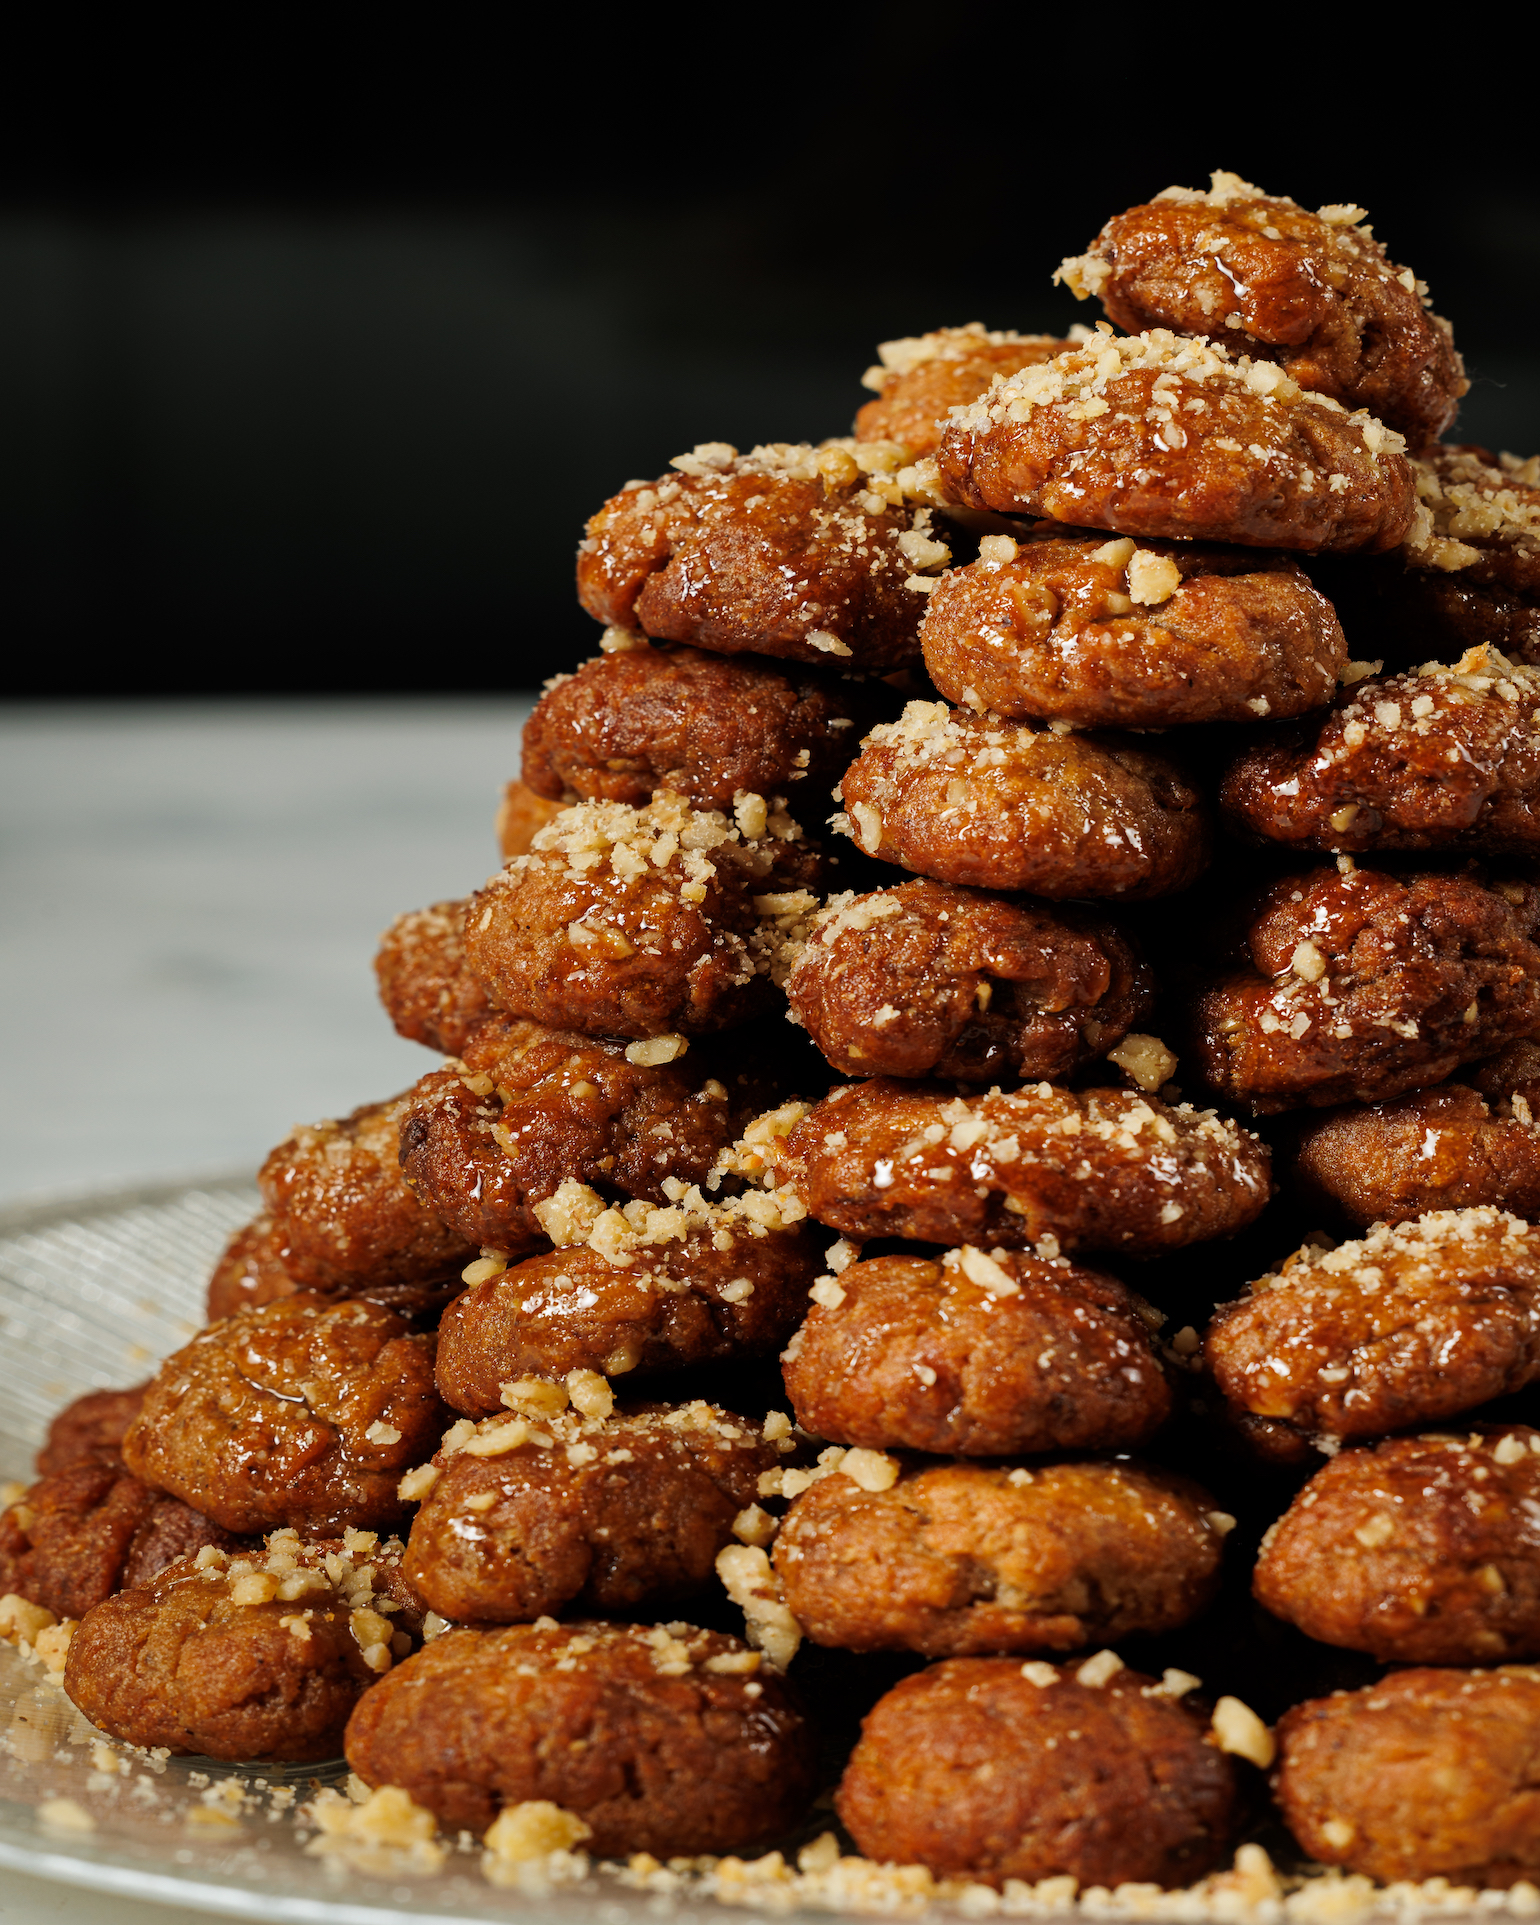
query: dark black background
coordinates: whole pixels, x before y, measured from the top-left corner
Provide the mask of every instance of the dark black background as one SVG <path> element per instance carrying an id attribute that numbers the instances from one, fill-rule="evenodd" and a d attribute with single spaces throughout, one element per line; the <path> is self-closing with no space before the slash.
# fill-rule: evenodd
<path id="1" fill-rule="evenodd" d="M 571 555 L 584 518 L 612 489 L 699 440 L 803 439 L 847 430 L 877 340 L 962 320 L 1054 331 L 1095 315 L 1049 285 L 1052 268 L 1120 207 L 1223 166 L 1304 202 L 1358 200 L 1393 253 L 1428 278 L 1476 378 L 1459 433 L 1528 454 L 1540 444 L 1540 187 L 1524 139 L 1523 77 L 1489 57 L 1406 68 L 1382 24 L 1332 39 L 1319 14 L 1236 21 L 1117 8 L 1057 16 L 905 6 L 573 16 L 564 23 L 478 16 L 221 14 L 218 25 L 79 22 L 12 62 L 0 142 L 0 598 L 10 692 L 47 696 L 527 688 L 589 647 L 595 632 L 571 597 Z"/>

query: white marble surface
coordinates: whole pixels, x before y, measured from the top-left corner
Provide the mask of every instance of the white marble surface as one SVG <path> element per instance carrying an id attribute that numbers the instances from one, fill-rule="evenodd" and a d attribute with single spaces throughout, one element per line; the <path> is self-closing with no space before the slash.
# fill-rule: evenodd
<path id="1" fill-rule="evenodd" d="M 502 784 L 516 773 L 525 699 L 491 698 L 0 708 L 0 1200 L 251 1167 L 299 1120 L 313 1120 L 395 1092 L 432 1065 L 427 1052 L 394 1036 L 375 1001 L 370 963 L 377 935 L 399 911 L 469 890 L 498 865 L 491 823 Z"/>

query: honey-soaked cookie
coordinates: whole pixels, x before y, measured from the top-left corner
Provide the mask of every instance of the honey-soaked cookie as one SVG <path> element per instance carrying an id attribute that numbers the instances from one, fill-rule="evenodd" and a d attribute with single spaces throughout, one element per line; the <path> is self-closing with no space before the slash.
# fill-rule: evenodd
<path id="1" fill-rule="evenodd" d="M 466 966 L 464 950 L 464 919 L 469 899 L 440 902 L 399 916 L 383 936 L 374 963 L 380 999 L 398 1034 L 447 1056 L 459 1056 L 472 1030 L 495 1010 L 481 983 Z"/>
<path id="2" fill-rule="evenodd" d="M 1292 717 L 1331 700 L 1348 650 L 1334 609 L 1290 557 L 1241 548 L 1057 533 L 1019 542 L 1010 535 L 985 536 L 978 560 L 943 574 L 920 628 L 927 669 L 939 690 L 952 701 L 1012 719 L 1063 719 L 1083 728 L 1161 728 L 1182 724 Z"/>
<path id="3" fill-rule="evenodd" d="M 898 722 L 873 728 L 840 785 L 845 814 L 833 820 L 865 853 L 938 880 L 998 890 L 1021 890 L 1052 899 L 1083 897 L 1142 899 L 1174 892 L 1191 885 L 1209 861 L 1209 819 L 1198 791 L 1169 759 L 1127 741 L 1034 728 L 938 703 L 911 701 Z"/>
<path id="4" fill-rule="evenodd" d="M 361 1284 L 415 1284 L 452 1275 L 475 1253 L 463 1237 L 424 1206 L 404 1180 L 399 1162 L 401 1126 L 412 1105 L 414 1092 L 408 1091 L 386 1102 L 364 1105 L 345 1118 L 297 1128 L 265 1161 L 257 1179 L 278 1239 L 271 1249 L 285 1272 L 308 1289 L 345 1294 Z"/>
<path id="5" fill-rule="evenodd" d="M 412 1646 L 395 1589 L 383 1567 L 399 1562 L 400 1544 L 377 1549 L 371 1533 L 349 1533 L 348 1539 L 303 1543 L 296 1532 L 284 1529 L 245 1554 L 229 1556 L 214 1548 L 189 1556 L 96 1606 L 79 1624 L 70 1645 L 63 1686 L 90 1722 L 130 1745 L 229 1760 L 316 1761 L 336 1756 L 349 1714 L 364 1691 Z"/>
<path id="6" fill-rule="evenodd" d="M 1428 447 L 1413 461 L 1420 509 L 1406 538 L 1404 558 L 1409 566 L 1515 596 L 1532 605 L 1540 596 L 1540 457 L 1521 458 L 1505 453 L 1493 458 L 1488 450 L 1469 445 Z"/>
<path id="7" fill-rule="evenodd" d="M 700 1035 L 746 1022 L 774 1006 L 780 951 L 814 903 L 806 892 L 821 881 L 824 858 L 791 819 L 756 796 L 743 798 L 733 821 L 719 811 L 696 811 L 679 795 L 662 792 L 643 809 L 616 803 L 579 805 L 565 811 L 474 898 L 465 923 L 468 963 L 501 1007 L 517 1016 L 590 1034 L 641 1039 Z"/>
<path id="8" fill-rule="evenodd" d="M 119 1452 L 123 1436 L 141 1407 L 147 1383 L 123 1389 L 101 1389 L 85 1393 L 56 1413 L 49 1425 L 46 1440 L 34 1459 L 38 1477 L 47 1477 L 83 1459 L 92 1459 L 103 1453 L 115 1457 Z"/>
<path id="9" fill-rule="evenodd" d="M 692 1043 L 687 1050 L 604 1040 L 505 1016 L 485 1023 L 468 1041 L 462 1067 L 433 1073 L 419 1081 L 402 1132 L 401 1166 L 406 1180 L 434 1212 L 477 1246 L 511 1255 L 534 1251 L 547 1239 L 540 1208 L 570 1179 L 663 1204 L 670 1184 L 700 1184 L 748 1120 L 784 1094 L 758 1029 L 741 1032 L 742 1046 L 721 1041 Z"/>
<path id="10" fill-rule="evenodd" d="M 1158 329 L 1126 338 L 1106 332 L 1040 366 L 1026 368 L 951 416 L 937 460 L 946 494 L 964 504 L 1123 534 L 1316 552 L 1378 552 L 1398 545 L 1412 524 L 1416 492 L 1402 437 L 1366 412 L 1347 413 L 1335 400 L 1308 392 L 1274 362 L 1231 357 L 1222 346 Z"/>
<path id="11" fill-rule="evenodd" d="M 858 410 L 854 431 L 861 442 L 888 441 L 903 444 L 913 459 L 935 453 L 949 411 L 985 392 L 997 375 L 1007 375 L 1049 359 L 1072 344 L 1069 340 L 1043 335 L 1024 335 L 1011 330 L 987 330 L 977 322 L 878 344 L 878 363 L 865 372 L 861 382 L 878 396 Z"/>
<path id="12" fill-rule="evenodd" d="M 1221 1391 L 1236 1409 L 1303 1435 L 1348 1440 L 1443 1420 L 1522 1387 L 1540 1374 L 1540 1232 L 1519 1218 L 1489 1207 L 1435 1212 L 1394 1226 L 1376 1225 L 1365 1238 L 1329 1249 L 1308 1244 L 1251 1286 L 1249 1295 L 1219 1307 L 1204 1339 L 1204 1354 Z"/>
<path id="13" fill-rule="evenodd" d="M 575 1368 L 615 1377 L 766 1354 L 780 1348 L 802 1317 L 823 1239 L 813 1233 L 796 1198 L 755 1193 L 716 1204 L 679 1184 L 680 1202 L 660 1210 L 642 1201 L 607 1210 L 599 1196 L 574 1183 L 557 1194 L 545 1216 L 563 1247 L 516 1264 L 477 1283 L 451 1305 L 439 1330 L 437 1372 L 441 1393 L 456 1410 L 478 1417 L 501 1409 L 503 1384 L 530 1376 L 562 1381 Z"/>
<path id="14" fill-rule="evenodd" d="M 767 1844 L 799 1821 L 817 1783 L 815 1734 L 778 1672 L 735 1638 L 683 1624 L 549 1623 L 449 1630 L 399 1666 L 367 1694 L 347 1725 L 347 1761 L 367 1784 L 401 1786 L 448 1829 L 484 1833 L 503 1808 L 538 1801 L 556 1804 L 588 1825 L 587 1849 L 610 1858 L 645 1850 L 657 1857 L 738 1851 Z"/>
<path id="15" fill-rule="evenodd" d="M 1389 554 L 1367 561 L 1324 558 L 1310 565 L 1319 585 L 1335 602 L 1360 656 L 1381 657 L 1389 668 L 1401 669 L 1427 659 L 1453 661 L 1472 648 L 1490 647 L 1513 661 L 1540 665 L 1540 456 L 1523 459 L 1473 446 L 1435 446 L 1412 459 L 1419 506 L 1405 541 Z"/>
<path id="16" fill-rule="evenodd" d="M 1113 1087 L 1073 1091 L 1043 1082 L 1013 1091 L 959 1096 L 937 1086 L 879 1078 L 838 1088 L 796 1124 L 777 1151 L 779 1172 L 816 1219 L 855 1239 L 892 1235 L 928 1242 L 1029 1248 L 1051 1238 L 1058 1249 L 1147 1254 L 1233 1233 L 1257 1217 L 1271 1194 L 1269 1152 L 1258 1138 L 1212 1112 Z"/>
<path id="17" fill-rule="evenodd" d="M 1420 508 L 1398 557 L 1403 564 L 1402 593 L 1392 601 L 1397 611 L 1423 631 L 1436 630 L 1462 649 L 1489 643 L 1520 661 L 1540 663 L 1540 457 L 1520 458 L 1470 447 L 1430 447 L 1413 465 Z"/>
<path id="18" fill-rule="evenodd" d="M 907 1463 L 892 1482 L 873 1490 L 836 1471 L 797 1496 L 776 1538 L 773 1559 L 788 1607 L 806 1635 L 820 1644 L 853 1650 L 908 1649 L 929 1657 L 1061 1651 L 1174 1629 L 1198 1613 L 1217 1590 L 1223 1530 L 1232 1524 L 1203 1489 L 1183 1478 L 1121 1459 L 1018 1466 L 920 1461 Z"/>
<path id="19" fill-rule="evenodd" d="M 1375 415 L 1419 448 L 1444 432 L 1469 386 L 1447 322 L 1430 311 L 1426 288 L 1410 269 L 1395 266 L 1354 205 L 1332 205 L 1312 212 L 1287 197 L 1272 196 L 1229 173 L 1215 171 L 1209 191 L 1174 187 L 1110 219 L 1085 255 L 1066 261 L 1057 274 L 1080 298 L 1098 297 L 1114 325 L 1131 333 L 1156 327 L 1204 337 L 1235 352 L 1277 362 L 1303 388 Z"/>
<path id="20" fill-rule="evenodd" d="M 64 1618 L 79 1618 L 109 1595 L 149 1580 L 165 1566 L 210 1544 L 231 1551 L 244 1541 L 182 1503 L 153 1490 L 129 1473 L 115 1454 L 99 1450 L 41 1478 L 0 1514 L 0 1595 L 14 1593 Z"/>
<path id="21" fill-rule="evenodd" d="M 1219 800 L 1228 817 L 1247 832 L 1292 846 L 1333 852 L 1465 850 L 1487 854 L 1540 852 L 1540 669 L 1510 663 L 1493 649 L 1473 649 L 1455 665 L 1428 663 L 1413 673 L 1360 680 L 1323 718 L 1242 752 L 1223 777 Z"/>
<path id="22" fill-rule="evenodd" d="M 1540 1874 L 1540 1792 L 1535 1783 L 1535 1733 L 1540 1721 L 1540 1668 L 1509 1666 L 1491 1670 L 1415 1668 L 1395 1672 L 1370 1686 L 1296 1704 L 1279 1722 L 1275 1795 L 1291 1832 L 1310 1859 L 1385 1882 L 1440 1879 L 1455 1887 L 1505 1888 Z"/>
<path id="23" fill-rule="evenodd" d="M 515 779 L 505 785 L 494 823 L 494 832 L 500 852 L 505 860 L 527 853 L 536 834 L 553 820 L 567 804 L 538 795 L 521 781 Z"/>
<path id="24" fill-rule="evenodd" d="M 1149 1332 L 1161 1318 L 1112 1277 L 1053 1259 L 967 1246 L 938 1259 L 889 1255 L 856 1262 L 818 1286 L 812 1310 L 784 1354 L 784 1380 L 800 1425 L 813 1434 L 855 1447 L 988 1457 L 1058 1450 L 1129 1449 L 1146 1442 L 1171 1411 L 1171 1391 Z"/>
<path id="25" fill-rule="evenodd" d="M 734 1520 L 756 1500 L 759 1476 L 779 1463 L 777 1444 L 765 1440 L 758 1425 L 703 1401 L 612 1412 L 609 1388 L 592 1373 L 576 1373 L 569 1383 L 578 1403 L 565 1409 L 567 1390 L 549 1382 L 517 1386 L 501 1416 L 453 1427 L 431 1463 L 435 1475 L 412 1525 L 404 1566 L 406 1577 L 432 1608 L 450 1620 L 486 1623 L 528 1621 L 565 1610 L 617 1614 L 660 1609 L 698 1592 L 713 1578 L 717 1552 L 733 1541 Z"/>
<path id="26" fill-rule="evenodd" d="M 285 1264 L 286 1238 L 271 1216 L 264 1213 L 234 1232 L 221 1254 L 210 1277 L 206 1299 L 206 1321 L 214 1323 L 246 1307 L 264 1304 L 308 1288 Z"/>
<path id="27" fill-rule="evenodd" d="M 993 1885 L 1067 1877 L 1084 1886 L 1188 1885 L 1221 1861 L 1236 1825 L 1238 1798 L 1231 1762 L 1210 1740 L 1205 1718 L 1108 1653 L 1078 1667 L 984 1657 L 947 1659 L 901 1681 L 868 1715 L 836 1796 L 836 1811 L 865 1857 L 889 1864 L 923 1864 L 935 1875 Z"/>
<path id="28" fill-rule="evenodd" d="M 308 1281 L 309 1267 L 290 1264 L 287 1232 L 265 1213 L 234 1233 L 216 1264 L 207 1288 L 206 1319 L 211 1324 L 244 1309 L 314 1289 Z M 366 1271 L 342 1288 L 316 1292 L 331 1298 L 366 1298 L 395 1312 L 417 1329 L 432 1329 L 447 1303 L 462 1289 L 461 1274 L 469 1249 L 464 1250 L 447 1266 L 436 1266 L 432 1275 L 408 1281 L 395 1280 L 385 1268 L 378 1277 Z"/>
<path id="29" fill-rule="evenodd" d="M 952 528 L 934 512 L 933 495 L 915 495 L 909 451 L 898 444 L 844 441 L 815 446 L 773 443 L 742 455 L 726 443 L 706 443 L 671 463 L 676 472 L 654 481 L 629 483 L 590 520 L 578 556 L 578 594 L 584 608 L 601 622 L 727 654 L 746 652 L 808 663 L 883 673 L 919 659 L 916 631 L 932 572 L 951 558 Z"/>
<path id="30" fill-rule="evenodd" d="M 1264 894 L 1246 933 L 1252 968 L 1228 975 L 1195 998 L 1190 1021 L 1192 1057 L 1209 1087 L 1261 1114 L 1297 1107 L 1383 1100 L 1442 1081 L 1463 1064 L 1493 1054 L 1508 1041 L 1540 1030 L 1540 951 L 1531 939 L 1540 899 L 1532 885 L 1508 882 L 1489 888 L 1466 876 L 1430 874 L 1401 877 L 1352 866 L 1344 864 L 1282 879 Z"/>
<path id="31" fill-rule="evenodd" d="M 1491 1205 L 1528 1219 L 1540 1218 L 1540 1045 L 1520 1041 L 1447 1083 L 1379 1104 L 1338 1110 L 1309 1123 L 1297 1136 L 1290 1175 L 1311 1202 L 1324 1203 L 1363 1229 L 1376 1222 L 1398 1222 L 1432 1211 Z"/>
<path id="32" fill-rule="evenodd" d="M 434 1339 L 412 1332 L 396 1314 L 367 1300 L 330 1301 L 303 1293 L 247 1309 L 204 1331 L 164 1362 L 122 1444 L 124 1461 L 139 1479 L 174 1495 L 230 1531 L 251 1533 L 293 1524 L 312 1532 L 390 1525 L 405 1513 L 396 1488 L 403 1471 L 429 1457 L 448 1418 L 433 1385 Z"/>
<path id="33" fill-rule="evenodd" d="M 1104 918 L 921 879 L 889 890 L 835 896 L 812 921 L 807 942 L 790 969 L 785 986 L 791 1010 L 832 1066 L 850 1075 L 935 1076 L 987 1083 L 1004 1076 L 1053 1078 L 1112 1048 L 1153 1006 L 1153 976 L 1124 937 Z"/>
<path id="34" fill-rule="evenodd" d="M 844 679 L 749 656 L 726 657 L 690 647 L 649 647 L 638 637 L 638 646 L 601 655 L 551 683 L 523 729 L 523 777 L 537 795 L 563 802 L 619 803 L 642 809 L 660 788 L 682 795 L 698 809 L 731 813 L 744 796 L 781 796 L 822 814 L 828 789 L 850 762 L 866 729 L 900 707 L 895 693 L 880 681 Z"/>
<path id="35" fill-rule="evenodd" d="M 1345 1450 L 1315 1474 L 1264 1538 L 1253 1579 L 1254 1594 L 1271 1611 L 1321 1642 L 1367 1652 L 1384 1662 L 1403 1664 L 1470 1664 L 1540 1655 L 1540 1546 L 1533 1521 L 1540 1508 L 1540 1432 L 1522 1425 L 1486 1426 L 1459 1435 L 1432 1433 L 1388 1439 L 1371 1450 Z"/>

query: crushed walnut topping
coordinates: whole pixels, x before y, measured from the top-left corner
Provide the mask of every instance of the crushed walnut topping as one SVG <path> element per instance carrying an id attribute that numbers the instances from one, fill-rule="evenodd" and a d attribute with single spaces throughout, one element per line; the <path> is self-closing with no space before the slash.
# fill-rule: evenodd
<path id="1" fill-rule="evenodd" d="M 1506 547 L 1540 559 L 1540 456 L 1524 462 L 1505 454 L 1495 469 L 1467 450 L 1441 447 L 1412 460 L 1419 507 L 1404 544 L 1405 558 L 1416 567 L 1457 573 L 1480 561 L 1487 550 Z"/>
<path id="2" fill-rule="evenodd" d="M 1022 334 L 1014 330 L 989 330 L 977 321 L 943 328 L 915 337 L 905 337 L 880 343 L 877 348 L 878 363 L 862 374 L 862 385 L 880 395 L 898 379 L 926 363 L 969 360 L 983 347 L 1015 346 L 1040 347 L 1056 346 L 1061 337 L 1036 334 Z"/>
<path id="3" fill-rule="evenodd" d="M 1221 344 L 1156 328 L 1131 337 L 1116 336 L 1104 325 L 1091 342 L 1008 376 L 998 377 L 983 397 L 951 410 L 951 425 L 968 434 L 983 434 L 999 426 L 1024 422 L 1035 407 L 1063 407 L 1071 418 L 1091 419 L 1111 411 L 1115 398 L 1109 395 L 1110 386 L 1128 374 L 1155 372 L 1157 394 L 1151 406 L 1175 427 L 1180 385 L 1184 381 L 1200 389 L 1245 394 L 1270 406 L 1303 400 L 1345 416 L 1357 430 L 1369 457 L 1405 453 L 1405 438 L 1362 409 L 1348 413 L 1336 399 L 1301 389 L 1282 367 L 1272 362 L 1231 355 Z"/>

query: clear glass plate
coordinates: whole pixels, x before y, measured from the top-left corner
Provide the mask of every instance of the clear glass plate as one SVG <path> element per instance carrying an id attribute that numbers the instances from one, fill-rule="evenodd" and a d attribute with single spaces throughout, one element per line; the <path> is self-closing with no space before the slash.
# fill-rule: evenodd
<path id="1" fill-rule="evenodd" d="M 347 1767 L 236 1767 L 99 1749 L 99 1738 L 38 1663 L 0 1642 L 0 1867 L 102 1892 L 238 1917 L 319 1925 L 385 1925 L 499 1919 L 523 1925 L 645 1925 L 662 1918 L 740 1922 L 751 1913 L 711 1896 L 630 1886 L 602 1865 L 581 1882 L 497 1887 L 482 1877 L 479 1846 L 466 1837 L 431 1874 L 416 1873 L 402 1854 L 313 1855 L 313 1834 L 292 1815 L 318 1789 L 342 1784 Z M 31 1478 L 31 1459 L 58 1407 L 88 1389 L 139 1382 L 202 1325 L 205 1280 L 230 1233 L 255 1213 L 259 1199 L 248 1175 L 0 1211 L 0 1323 L 6 1342 L 0 1380 L 0 1477 Z M 1138 1900 L 1128 1888 L 1080 1911 L 1109 1920 L 1252 1920 L 1257 1925 L 1364 1925 L 1372 1907 L 1345 1891 L 1309 1909 L 1271 1900 L 1254 1909 L 1232 1890 L 1215 1902 L 1168 1893 Z M 1043 1899 L 1002 1907 L 996 1895 L 973 1888 L 956 1903 L 926 1903 L 878 1884 L 849 1903 L 821 1893 L 814 1907 L 799 1905 L 789 1890 L 774 1908 L 781 1916 L 827 1918 L 831 1910 L 972 1921 L 1000 1911 L 1028 1913 L 1044 1925 L 1070 1925 L 1075 1908 Z M 1390 1893 L 1372 1908 L 1381 1918 L 1534 1924 L 1535 1907 L 1510 1907 L 1502 1893 L 1484 1894 L 1477 1906 L 1422 1889 L 1410 1903 Z M 823 1829 L 816 1819 L 786 1850 Z"/>

